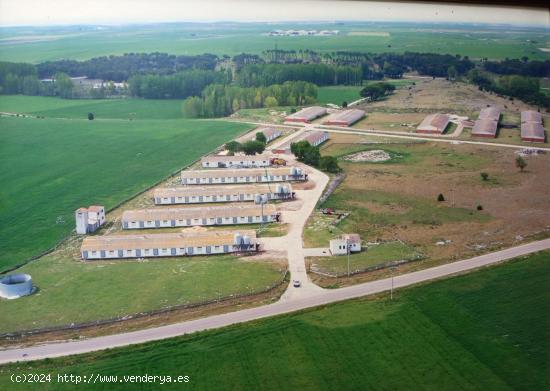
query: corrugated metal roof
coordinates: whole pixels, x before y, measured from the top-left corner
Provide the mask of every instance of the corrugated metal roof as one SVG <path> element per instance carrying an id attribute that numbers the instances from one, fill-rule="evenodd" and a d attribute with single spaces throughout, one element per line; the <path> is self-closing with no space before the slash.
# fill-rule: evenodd
<path id="1" fill-rule="evenodd" d="M 207 246 L 215 246 L 232 245 L 234 240 L 234 235 L 238 232 L 249 237 L 253 243 L 256 239 L 256 234 L 254 230 L 240 230 L 238 231 L 213 231 L 182 233 L 149 234 L 143 235 L 115 235 L 93 236 L 87 236 L 84 240 L 81 247 L 81 251 L 110 251 L 136 249 L 177 248 Z"/>
<path id="2" fill-rule="evenodd" d="M 533 110 L 529 110 L 527 111 L 522 111 L 521 114 L 521 121 L 522 123 L 527 122 L 533 122 L 542 123 L 542 117 L 541 113 Z"/>
<path id="3" fill-rule="evenodd" d="M 256 133 L 260 132 L 264 134 L 268 140 L 272 137 L 277 137 L 281 135 L 282 134 L 282 130 L 272 127 L 266 127 L 264 128 L 258 128 L 252 131 L 244 137 L 241 139 L 245 141 L 250 140 L 257 138 L 256 137 Z"/>
<path id="4" fill-rule="evenodd" d="M 326 123 L 337 122 L 344 122 L 350 125 L 358 121 L 365 116 L 365 111 L 358 109 L 347 109 L 349 110 L 344 110 L 334 114 L 329 118 L 327 119 Z"/>
<path id="5" fill-rule="evenodd" d="M 286 117 L 286 119 L 303 119 L 309 121 L 310 121 L 325 114 L 327 112 L 326 108 L 318 106 L 314 106 L 310 107 L 304 108 L 297 112 Z"/>
<path id="6" fill-rule="evenodd" d="M 417 128 L 417 130 L 443 133 L 447 126 L 449 122 L 450 118 L 447 114 L 435 113 L 436 114 L 431 114 L 425 117 L 421 124 Z"/>
<path id="7" fill-rule="evenodd" d="M 307 131 L 302 134 L 302 137 L 299 138 L 300 141 L 305 140 L 309 142 L 310 144 L 314 144 L 325 138 L 328 134 L 328 132 L 322 131 Z"/>
<path id="8" fill-rule="evenodd" d="M 534 122 L 524 122 L 521 126 L 521 137 L 524 138 L 540 139 L 543 140 L 545 139 L 545 132 L 542 123 Z"/>
<path id="9" fill-rule="evenodd" d="M 180 173 L 182 178 L 204 178 L 227 177 L 246 177 L 263 176 L 267 174 L 279 176 L 282 175 L 290 174 L 292 167 L 288 166 L 286 167 L 264 168 L 236 169 L 221 169 L 199 170 L 184 170 Z"/>
<path id="10" fill-rule="evenodd" d="M 262 216 L 262 206 L 254 204 L 252 205 L 224 206 L 196 207 L 184 208 L 158 208 L 134 210 L 125 211 L 122 216 L 122 222 L 137 221 L 174 220 L 196 219 L 226 217 L 257 216 Z M 270 203 L 263 206 L 263 215 L 272 215 L 276 214 L 276 207 Z"/>
<path id="11" fill-rule="evenodd" d="M 216 195 L 223 196 L 227 195 L 248 194 L 266 194 L 274 192 L 276 190 L 276 186 L 264 184 L 253 184 L 255 185 L 241 184 L 243 185 L 207 186 L 183 186 L 168 188 L 159 188 L 154 190 L 154 198 L 171 197 L 211 196 Z M 283 185 L 288 187 L 292 192 L 290 183 L 283 183 Z"/>
<path id="12" fill-rule="evenodd" d="M 498 122 L 488 118 L 480 119 L 476 120 L 474 125 L 472 129 L 472 135 L 485 136 L 495 136 L 498 126 Z"/>
<path id="13" fill-rule="evenodd" d="M 481 110 L 478 118 L 481 119 L 491 119 L 495 121 L 499 121 L 500 117 L 501 111 L 499 108 L 495 107 L 487 107 Z"/>

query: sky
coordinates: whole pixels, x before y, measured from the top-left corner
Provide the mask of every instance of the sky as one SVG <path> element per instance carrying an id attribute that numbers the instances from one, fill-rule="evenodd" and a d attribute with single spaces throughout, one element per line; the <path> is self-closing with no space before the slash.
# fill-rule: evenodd
<path id="1" fill-rule="evenodd" d="M 211 21 L 241 21 L 245 22 L 284 21 L 332 21 L 336 20 L 363 21 L 413 21 L 489 23 L 544 26 L 550 28 L 550 14 L 548 9 L 456 5 L 450 4 L 360 1 L 305 0 L 116 0 L 0 0 L 0 26 L 35 25 L 100 24 L 150 23 L 188 21 L 206 22 Z"/>

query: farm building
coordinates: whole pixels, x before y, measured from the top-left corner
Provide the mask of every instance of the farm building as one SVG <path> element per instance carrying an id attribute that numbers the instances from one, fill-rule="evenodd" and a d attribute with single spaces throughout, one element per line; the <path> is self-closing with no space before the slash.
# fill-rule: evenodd
<path id="1" fill-rule="evenodd" d="M 495 107 L 487 107 L 483 109 L 480 112 L 478 119 L 482 120 L 483 119 L 490 119 L 498 122 L 500 119 L 501 110 Z"/>
<path id="2" fill-rule="evenodd" d="M 266 154 L 262 154 L 260 155 L 246 155 L 224 156 L 215 155 L 211 156 L 206 156 L 201 159 L 201 164 L 203 168 L 242 168 L 265 167 L 270 166 L 270 160 L 271 156 Z"/>
<path id="3" fill-rule="evenodd" d="M 492 138 L 496 137 L 496 133 L 498 128 L 498 121 L 489 118 L 480 119 L 476 120 L 473 127 L 471 132 L 472 136 L 481 137 Z"/>
<path id="4" fill-rule="evenodd" d="M 329 135 L 327 131 L 306 131 L 297 135 L 290 139 L 286 141 L 275 149 L 273 149 L 273 153 L 282 153 L 291 154 L 291 146 L 292 144 L 303 140 L 307 140 L 312 145 L 317 146 L 329 139 Z"/>
<path id="5" fill-rule="evenodd" d="M 264 223 L 277 222 L 280 218 L 280 214 L 272 204 L 261 205 L 220 206 L 201 207 L 183 208 L 163 208 L 132 210 L 124 212 L 121 219 L 123 229 L 141 229 L 158 228 L 181 227 L 244 224 Z"/>
<path id="6" fill-rule="evenodd" d="M 293 199 L 295 195 L 290 184 L 282 184 L 273 185 L 263 184 L 243 185 L 229 186 L 183 186 L 171 188 L 159 188 L 154 191 L 154 202 L 158 205 L 183 204 L 189 204 L 221 202 L 255 201 L 260 197 L 270 200 L 288 200 Z"/>
<path id="7" fill-rule="evenodd" d="M 361 252 L 361 240 L 359 234 L 345 234 L 338 238 L 330 240 L 329 245 L 330 250 L 333 255 L 346 255 L 348 252 L 348 247 L 350 253 L 355 252 Z"/>
<path id="8" fill-rule="evenodd" d="M 181 180 L 183 185 L 197 185 L 220 184 L 241 184 L 273 182 L 300 181 L 307 180 L 308 175 L 299 168 L 295 167 L 281 167 L 279 168 L 262 168 L 243 169 L 193 170 L 185 170 L 181 172 Z"/>
<path id="9" fill-rule="evenodd" d="M 532 122 L 526 122 L 521 124 L 521 138 L 523 141 L 534 142 L 545 142 L 545 131 L 542 123 Z"/>
<path id="10" fill-rule="evenodd" d="M 523 141 L 534 142 L 545 142 L 545 133 L 544 128 L 542 122 L 542 114 L 536 111 L 530 110 L 528 111 L 523 111 L 521 114 L 521 137 Z"/>
<path id="11" fill-rule="evenodd" d="M 542 123 L 542 117 L 541 113 L 533 110 L 528 110 L 526 111 L 522 111 L 521 114 L 521 123 L 529 122 Z"/>
<path id="12" fill-rule="evenodd" d="M 76 229 L 77 234 L 85 234 L 94 232 L 105 223 L 105 210 L 103 206 L 93 205 L 88 208 L 81 207 L 75 211 Z"/>
<path id="13" fill-rule="evenodd" d="M 272 127 L 263 127 L 254 130 L 246 135 L 240 140 L 242 141 L 246 141 L 253 140 L 256 138 L 256 134 L 259 133 L 263 133 L 266 138 L 266 142 L 268 143 L 276 139 L 282 135 L 282 130 Z"/>
<path id="14" fill-rule="evenodd" d="M 304 108 L 297 112 L 285 117 L 285 121 L 290 122 L 309 123 L 313 120 L 326 114 L 327 112 L 326 108 L 318 106 L 314 106 L 310 107 Z"/>
<path id="15" fill-rule="evenodd" d="M 329 138 L 328 132 L 322 131 L 308 131 L 303 134 L 299 141 L 305 140 L 309 142 L 312 146 L 317 146 L 328 140 Z"/>
<path id="16" fill-rule="evenodd" d="M 450 117 L 446 114 L 437 113 L 435 114 L 431 114 L 425 117 L 416 130 L 417 133 L 434 134 L 442 134 L 446 129 L 450 121 Z"/>
<path id="17" fill-rule="evenodd" d="M 166 257 L 199 255 L 222 254 L 237 252 L 250 252 L 259 250 L 259 243 L 256 238 L 256 234 L 254 230 L 238 231 L 213 231 L 186 233 L 176 233 L 133 235 L 115 235 L 89 236 L 84 239 L 81 248 L 81 257 L 85 260 L 133 258 L 150 257 Z"/>
<path id="18" fill-rule="evenodd" d="M 350 126 L 356 122 L 362 119 L 365 115 L 365 111 L 358 109 L 347 109 L 349 110 L 344 110 L 334 114 L 329 117 L 324 123 L 324 125 L 345 126 Z"/>

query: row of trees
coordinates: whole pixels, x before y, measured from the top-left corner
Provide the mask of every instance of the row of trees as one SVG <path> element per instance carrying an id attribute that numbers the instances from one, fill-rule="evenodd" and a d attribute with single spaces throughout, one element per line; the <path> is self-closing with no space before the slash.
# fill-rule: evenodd
<path id="1" fill-rule="evenodd" d="M 218 62 L 218 56 L 211 54 L 205 54 L 194 56 L 179 55 L 179 56 L 155 52 L 157 53 L 130 53 L 122 55 L 115 55 L 98 57 L 83 61 L 67 60 L 50 61 L 38 64 L 37 69 L 39 78 L 49 78 L 60 72 L 66 73 L 71 76 L 85 76 L 96 79 L 111 80 L 117 82 L 127 81 L 132 75 L 152 73 L 159 75 L 166 75 L 175 73 L 183 70 L 194 69 L 214 70 Z"/>
<path id="2" fill-rule="evenodd" d="M 276 84 L 266 87 L 254 87 L 246 88 L 224 84 L 212 84 L 208 86 L 202 91 L 201 96 L 194 96 L 184 100 L 182 109 L 185 116 L 191 118 L 207 118 L 227 116 L 235 112 L 239 109 L 284 106 L 290 106 L 310 104 L 316 102 L 317 92 L 317 86 L 311 83 L 300 81 L 286 82 L 282 84 Z"/>
<path id="3" fill-rule="evenodd" d="M 376 83 L 372 83 L 367 85 L 360 91 L 360 95 L 365 98 L 367 98 L 371 101 L 375 101 L 380 99 L 386 96 L 395 90 L 395 86 L 392 84 L 384 82 L 378 82 Z"/>
<path id="4" fill-rule="evenodd" d="M 513 98 L 519 98 L 525 102 L 547 108 L 550 107 L 550 97 L 540 91 L 540 81 L 538 78 L 515 75 L 511 75 L 495 77 L 477 69 L 473 69 L 468 75 L 469 80 L 474 84 L 478 85 L 479 89 L 488 91 Z"/>
<path id="5" fill-rule="evenodd" d="M 362 71 L 361 67 L 327 65 L 323 64 L 250 64 L 242 66 L 237 74 L 236 79 L 238 85 L 242 87 L 249 87 L 268 86 L 274 84 L 279 84 L 289 81 L 306 81 L 320 86 L 344 84 L 347 85 L 360 85 L 362 81 Z"/>
<path id="6" fill-rule="evenodd" d="M 385 53 L 374 56 L 373 59 L 385 76 L 390 77 L 400 77 L 405 71 L 410 70 L 416 71 L 421 74 L 436 77 L 447 77 L 451 66 L 456 71 L 457 75 L 464 75 L 474 67 L 474 63 L 466 56 L 462 57 L 459 55 L 446 55 L 431 53 L 423 53 L 407 52 L 403 54 Z"/>
<path id="7" fill-rule="evenodd" d="M 238 152 L 243 152 L 247 155 L 251 155 L 260 154 L 264 152 L 267 142 L 265 135 L 261 132 L 257 132 L 254 140 L 249 140 L 242 144 L 234 140 L 229 142 L 225 146 L 226 151 L 227 150 L 229 155 L 233 155 Z"/>
<path id="8" fill-rule="evenodd" d="M 536 77 L 550 77 L 550 60 L 540 61 L 528 61 L 527 56 L 522 59 L 507 59 L 503 61 L 487 61 L 483 63 L 483 68 L 488 71 L 491 72 L 504 75 L 516 75 Z"/>
<path id="9" fill-rule="evenodd" d="M 336 173 L 341 171 L 336 158 L 332 156 L 321 156 L 320 154 L 319 147 L 311 145 L 306 139 L 292 144 L 291 145 L 291 151 L 296 157 L 300 161 L 311 166 L 317 167 L 324 171 L 332 173 Z"/>
<path id="10" fill-rule="evenodd" d="M 128 81 L 130 94 L 133 96 L 153 99 L 182 98 L 200 95 L 204 88 L 209 85 L 215 83 L 221 83 L 223 84 L 231 82 L 231 75 L 229 72 L 194 69 L 181 72 L 171 75 L 156 75 L 152 74 L 142 75 L 134 75 Z"/>

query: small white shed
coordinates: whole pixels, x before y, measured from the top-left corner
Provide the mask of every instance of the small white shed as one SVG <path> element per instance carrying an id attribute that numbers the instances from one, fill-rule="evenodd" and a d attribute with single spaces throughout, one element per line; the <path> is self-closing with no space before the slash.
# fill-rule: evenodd
<path id="1" fill-rule="evenodd" d="M 346 255 L 349 246 L 350 253 L 359 252 L 361 251 L 361 240 L 359 234 L 346 234 L 338 238 L 330 240 L 330 252 L 334 255 Z"/>

